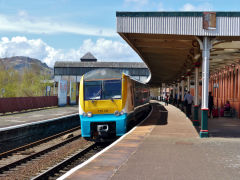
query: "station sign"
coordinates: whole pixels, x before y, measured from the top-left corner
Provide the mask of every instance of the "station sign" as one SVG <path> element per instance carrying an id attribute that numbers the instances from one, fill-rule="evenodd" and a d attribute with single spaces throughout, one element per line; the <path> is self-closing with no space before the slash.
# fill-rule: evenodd
<path id="1" fill-rule="evenodd" d="M 210 30 L 216 30 L 216 12 L 203 12 L 203 29 Z"/>

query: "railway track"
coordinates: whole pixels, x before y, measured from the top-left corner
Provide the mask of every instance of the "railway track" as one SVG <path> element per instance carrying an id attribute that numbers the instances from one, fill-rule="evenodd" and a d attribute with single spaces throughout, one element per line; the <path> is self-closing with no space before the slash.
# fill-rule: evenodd
<path id="1" fill-rule="evenodd" d="M 0 153 L 0 162 L 1 160 L 2 159 L 8 157 L 15 153 L 15 154 L 22 151 L 26 151 L 26 150 L 36 146 L 40 145 L 44 143 L 46 143 L 52 140 L 62 136 L 66 134 L 71 133 L 80 129 L 80 126 L 76 126 L 78 127 L 75 127 L 66 131 L 64 131 L 60 133 L 50 136 L 28 144 L 17 148 L 12 149 L 2 153 Z"/>
<path id="2" fill-rule="evenodd" d="M 91 145 L 82 150 L 77 151 L 76 153 L 67 158 L 63 161 L 56 165 L 50 168 L 32 179 L 33 180 L 52 179 L 56 179 L 76 166 L 84 162 L 88 159 L 96 154 L 102 150 L 111 143 L 95 143 Z"/>
<path id="3" fill-rule="evenodd" d="M 74 154 L 70 156 L 63 161 L 56 165 L 41 173 L 37 176 L 31 179 L 33 179 L 33 180 L 52 179 L 56 179 L 64 174 L 76 166 L 84 162 L 88 159 L 96 154 L 113 142 L 109 142 L 107 143 L 95 143 L 89 146 L 82 150 L 80 150 Z M 141 115 L 137 121 L 130 125 L 129 130 L 131 129 L 144 119 L 146 118 L 149 112 Z"/>
<path id="4" fill-rule="evenodd" d="M 74 128 L 74 129 L 67 131 L 64 133 L 59 134 L 55 136 L 54 140 L 53 137 L 49 137 L 49 139 L 43 139 L 41 145 L 39 141 L 35 143 L 30 144 L 30 145 L 19 148 L 2 154 L 0 161 L 0 179 L 11 179 L 11 178 L 14 174 L 18 174 L 21 170 L 23 170 L 23 174 L 28 174 L 30 173 L 26 173 L 28 164 L 35 161 L 35 162 L 39 160 L 43 157 L 47 157 L 48 154 L 50 154 L 55 151 L 64 146 L 76 141 L 82 141 L 82 139 L 80 139 L 81 135 L 79 128 Z M 17 176 L 13 179 L 19 178 L 16 179 L 29 179 L 27 178 L 22 178 L 18 176 Z M 26 169 L 24 169 L 25 167 L 26 165 Z"/>
<path id="5" fill-rule="evenodd" d="M 82 163 L 103 149 L 111 143 L 96 143 L 87 141 L 81 138 L 80 131 L 77 127 L 77 131 L 71 130 L 67 131 L 69 135 L 62 136 L 58 138 L 61 140 L 56 141 L 53 137 L 49 137 L 49 139 L 44 139 L 41 143 L 39 142 L 33 143 L 27 146 L 15 149 L 11 151 L 0 154 L 0 180 L 5 179 L 55 179 L 71 169 L 77 165 Z M 138 122 L 145 118 L 148 113 L 142 115 Z M 133 123 L 131 128 L 137 124 Z M 64 136 L 64 140 L 62 139 Z"/>

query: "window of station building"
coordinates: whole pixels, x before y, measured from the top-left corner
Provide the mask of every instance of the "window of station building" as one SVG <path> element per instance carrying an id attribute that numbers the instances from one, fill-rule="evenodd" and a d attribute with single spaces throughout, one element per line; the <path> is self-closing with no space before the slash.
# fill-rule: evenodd
<path id="1" fill-rule="evenodd" d="M 139 74 L 138 70 L 136 69 L 131 69 L 131 75 L 134 76 L 138 76 Z"/>
<path id="2" fill-rule="evenodd" d="M 71 74 L 74 75 L 80 75 L 79 72 L 80 74 L 79 69 L 78 67 L 72 67 L 71 70 Z"/>
<path id="3" fill-rule="evenodd" d="M 57 75 L 62 75 L 63 73 L 63 68 L 54 68 L 54 74 Z"/>

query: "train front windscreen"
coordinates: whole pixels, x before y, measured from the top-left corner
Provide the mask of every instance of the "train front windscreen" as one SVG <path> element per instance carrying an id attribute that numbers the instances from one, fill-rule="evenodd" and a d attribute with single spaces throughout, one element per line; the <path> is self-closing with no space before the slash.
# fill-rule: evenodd
<path id="1" fill-rule="evenodd" d="M 120 78 L 116 80 L 107 80 L 89 81 L 85 81 L 84 84 L 84 100 L 98 100 L 117 99 L 121 99 L 121 85 L 122 87 Z"/>

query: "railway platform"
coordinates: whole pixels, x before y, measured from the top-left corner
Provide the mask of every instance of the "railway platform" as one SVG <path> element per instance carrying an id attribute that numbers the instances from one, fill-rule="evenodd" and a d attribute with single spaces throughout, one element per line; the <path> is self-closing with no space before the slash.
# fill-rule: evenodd
<path id="1" fill-rule="evenodd" d="M 29 123 L 34 122 L 51 119 L 69 115 L 78 113 L 78 107 L 76 104 L 76 106 L 56 107 L 42 109 L 38 110 L 28 111 L 11 114 L 1 115 L 0 118 L 0 128 L 3 128 L 17 125 Z"/>
<path id="2" fill-rule="evenodd" d="M 153 102 L 153 113 L 140 125 L 121 138 L 110 147 L 103 153 L 97 155 L 84 164 L 77 166 L 59 179 L 82 179 L 86 180 L 101 179 L 123 180 L 128 179 L 163 179 L 170 180 L 207 179 L 239 179 L 240 173 L 240 155 L 239 151 L 240 145 L 240 138 L 200 138 L 197 129 L 194 128 L 190 119 L 188 119 L 182 111 L 171 105 L 165 107 L 168 113 L 167 118 L 167 123 L 161 123 L 162 119 L 159 121 L 159 106 L 158 102 Z"/>

